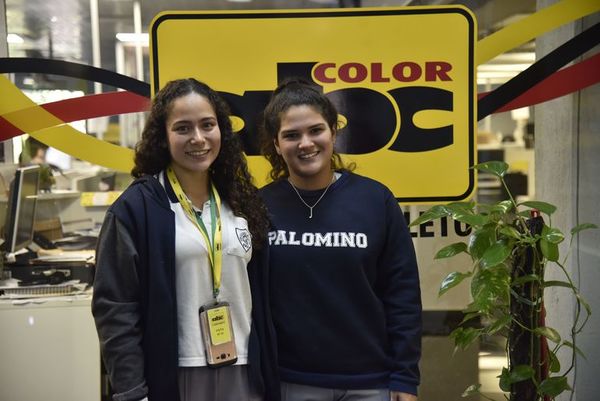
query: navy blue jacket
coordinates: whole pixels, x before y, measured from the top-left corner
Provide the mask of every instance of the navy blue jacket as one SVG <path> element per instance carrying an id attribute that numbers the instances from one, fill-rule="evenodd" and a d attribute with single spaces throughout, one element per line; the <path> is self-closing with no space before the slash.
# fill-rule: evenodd
<path id="1" fill-rule="evenodd" d="M 177 376 L 178 357 L 177 309 L 175 279 L 175 223 L 169 200 L 176 201 L 174 193 L 167 182 L 168 197 L 160 182 L 151 176 L 145 176 L 133 182 L 130 186 L 107 211 L 98 243 L 92 308 L 100 340 L 102 355 L 115 393 L 114 400 L 138 400 L 147 395 L 150 401 L 179 401 Z M 275 342 L 268 309 L 268 253 L 255 250 L 248 268 L 253 302 L 251 331 L 249 349 L 249 366 L 251 378 L 258 389 L 264 391 L 266 400 L 280 400 L 276 360 Z"/>

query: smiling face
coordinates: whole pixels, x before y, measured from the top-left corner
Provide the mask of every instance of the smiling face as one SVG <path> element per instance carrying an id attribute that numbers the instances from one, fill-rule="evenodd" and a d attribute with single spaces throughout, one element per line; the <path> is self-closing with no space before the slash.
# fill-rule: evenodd
<path id="1" fill-rule="evenodd" d="M 306 105 L 290 106 L 286 111 L 281 114 L 281 124 L 274 143 L 277 152 L 284 160 L 288 168 L 290 181 L 296 186 L 303 189 L 318 189 L 326 187 L 332 180 L 332 168 L 331 163 L 335 138 L 335 132 L 328 124 L 322 115 L 313 107 Z"/>
<path id="2" fill-rule="evenodd" d="M 173 169 L 180 180 L 186 177 L 206 178 L 210 167 L 219 154 L 221 141 L 221 135 L 216 114 L 213 107 L 205 97 L 193 92 L 174 100 L 166 122 L 166 129 L 169 148 Z"/>

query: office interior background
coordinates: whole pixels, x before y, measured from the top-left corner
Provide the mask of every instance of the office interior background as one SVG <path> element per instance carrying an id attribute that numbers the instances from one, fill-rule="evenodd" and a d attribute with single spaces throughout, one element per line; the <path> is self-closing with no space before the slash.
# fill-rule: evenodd
<path id="1" fill-rule="evenodd" d="M 558 0 L 338 0 L 188 0 L 0 0 L 0 57 L 64 60 L 109 70 L 149 83 L 148 27 L 156 14 L 165 10 L 248 10 L 440 5 L 462 4 L 476 15 L 480 40 L 540 10 L 555 4 Z M 559 206 L 552 222 L 561 227 L 572 227 L 582 222 L 600 223 L 600 187 L 597 176 L 600 169 L 600 119 L 598 115 L 600 84 L 549 101 L 485 117 L 477 125 L 477 147 L 479 160 L 505 160 L 511 165 L 510 176 L 514 192 L 522 199 L 543 200 Z M 55 307 L 50 303 L 27 304 L 15 312 L 13 303 L 0 307 L 0 400 L 25 400 L 35 393 L 47 400 L 98 400 L 107 396 L 88 300 L 75 298 L 67 307 Z M 426 315 L 420 401 L 459 400 L 464 389 L 470 384 L 481 382 L 484 399 L 501 400 L 505 398 L 496 382 L 504 362 L 505 347 L 501 338 L 486 338 L 470 350 L 454 352 L 448 333 L 456 323 L 454 314 L 468 303 L 467 291 L 436 297 L 442 273 L 432 260 L 434 252 L 441 247 L 439 240 L 416 237 Z M 103 188 L 119 192 L 132 180 L 128 176 L 52 150 L 47 156 L 60 168 L 52 188 L 77 194 L 56 196 L 47 201 L 62 220 L 60 228 L 46 227 L 50 236 L 80 229 L 97 229 L 109 201 L 105 198 L 85 204 L 80 202 L 80 194 L 98 192 Z M 600 348 L 596 346 L 600 335 L 600 290 L 600 234 L 596 230 L 576 238 L 567 268 L 594 313 L 577 342 L 587 357 L 577 356 L 576 367 L 568 376 L 576 391 L 565 399 L 584 401 L 596 399 L 600 386 L 594 374 L 600 370 Z M 504 84 L 560 45 L 600 21 L 600 14 L 596 13 L 562 26 L 496 57 L 477 68 L 477 93 L 489 92 Z M 36 103 L 41 104 L 89 94 L 116 91 L 114 87 L 59 75 L 38 72 L 8 74 L 11 81 Z M 130 113 L 71 123 L 76 129 L 109 142 L 132 148 L 139 138 L 144 121 L 144 113 Z M 559 290 L 548 290 L 547 319 L 559 330 L 567 330 L 575 315 L 574 304 Z M 2 142 L 0 174 L 6 183 L 14 173 L 25 136 L 19 136 Z M 482 201 L 498 200 L 502 193 L 497 181 L 480 174 L 475 198 Z M 25 384 L 22 379 L 26 375 L 41 383 L 39 392 Z M 405 206 L 413 217 L 427 206 Z M 597 45 L 578 59 L 582 60 L 599 52 Z M 560 249 L 565 253 L 568 244 L 563 244 Z M 398 45 L 410 46 L 408 41 Z"/>

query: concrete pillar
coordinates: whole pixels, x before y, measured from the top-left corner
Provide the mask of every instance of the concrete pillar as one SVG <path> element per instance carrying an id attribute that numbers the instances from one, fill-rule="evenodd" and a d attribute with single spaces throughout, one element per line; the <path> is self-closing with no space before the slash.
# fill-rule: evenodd
<path id="1" fill-rule="evenodd" d="M 568 250 L 569 230 L 580 223 L 589 222 L 600 225 L 600 185 L 598 179 L 600 163 L 600 115 L 597 110 L 600 99 L 600 85 L 596 85 L 582 91 L 540 104 L 535 109 L 535 152 L 536 198 L 556 205 L 559 209 L 552 219 L 552 224 L 564 232 L 567 239 L 560 247 L 562 261 Z M 600 230 L 585 231 L 575 238 L 572 251 L 565 266 L 584 298 L 591 307 L 593 313 L 584 331 L 576 337 L 576 344 L 586 356 L 586 360 L 578 356 L 575 361 L 575 368 L 569 375 L 569 384 L 576 388 L 572 400 L 569 394 L 561 396 L 560 400 L 584 401 L 597 398 L 600 387 L 597 374 L 600 370 L 600 347 L 596 346 L 600 333 L 600 248 Z M 569 340 L 570 329 L 576 315 L 575 303 L 566 290 L 551 288 L 546 291 L 547 325 L 556 328 L 564 339 Z M 596 14 L 558 28 L 536 40 L 536 51 L 538 59 L 596 23 L 600 22 L 600 14 Z M 546 278 L 564 280 L 564 276 L 554 264 L 547 269 Z M 554 4 L 558 0 L 537 0 L 538 10 Z M 563 371 L 571 364 L 565 353 L 559 354 Z M 585 55 L 576 61 L 586 59 Z"/>
<path id="2" fill-rule="evenodd" d="M 7 29 L 6 16 L 6 11 L 5 0 L 0 0 L 0 57 L 8 57 Z M 8 140 L 0 143 L 0 162 L 11 162 L 13 158 L 12 155 L 12 142 Z"/>
<path id="3" fill-rule="evenodd" d="M 0 57 L 7 57 L 8 53 L 7 34 L 6 15 L 5 0 L 0 0 Z"/>

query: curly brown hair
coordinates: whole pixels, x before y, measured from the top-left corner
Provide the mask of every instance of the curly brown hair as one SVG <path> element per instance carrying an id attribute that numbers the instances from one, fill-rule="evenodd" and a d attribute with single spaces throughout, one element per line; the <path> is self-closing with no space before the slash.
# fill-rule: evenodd
<path id="1" fill-rule="evenodd" d="M 153 98 L 151 109 L 142 133 L 142 137 L 135 147 L 134 166 L 131 173 L 134 177 L 156 174 L 166 169 L 171 162 L 166 129 L 166 122 L 175 100 L 192 92 L 205 97 L 214 109 L 221 134 L 221 144 L 219 154 L 209 169 L 210 180 L 214 184 L 222 199 L 226 202 L 236 215 L 245 218 L 248 222 L 254 248 L 259 249 L 264 243 L 269 224 L 265 205 L 258 195 L 258 191 L 248 170 L 247 163 L 242 151 L 240 140 L 232 131 L 229 107 L 217 92 L 204 83 L 192 78 L 169 81 Z"/>
<path id="2" fill-rule="evenodd" d="M 322 93 L 321 88 L 310 82 L 301 78 L 290 78 L 285 80 L 276 88 L 263 112 L 263 118 L 261 127 L 260 144 L 261 152 L 270 163 L 272 168 L 269 175 L 272 180 L 289 177 L 289 170 L 282 156 L 277 153 L 274 142 L 279 132 L 283 115 L 290 107 L 305 105 L 312 107 L 324 118 L 332 133 L 337 133 L 339 124 L 338 112 L 333 103 Z M 356 167 L 353 163 L 345 165 L 340 156 L 335 150 L 332 155 L 331 166 L 333 170 L 351 170 Z"/>

